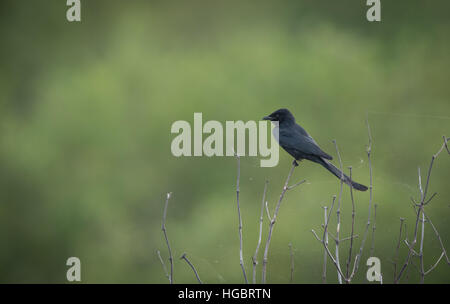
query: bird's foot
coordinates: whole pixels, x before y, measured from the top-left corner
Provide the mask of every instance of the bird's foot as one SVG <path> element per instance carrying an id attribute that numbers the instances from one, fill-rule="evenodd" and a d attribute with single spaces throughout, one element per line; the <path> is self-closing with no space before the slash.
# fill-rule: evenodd
<path id="1" fill-rule="evenodd" d="M 294 158 L 293 164 L 295 167 L 299 166 L 299 165 L 295 159 Z"/>

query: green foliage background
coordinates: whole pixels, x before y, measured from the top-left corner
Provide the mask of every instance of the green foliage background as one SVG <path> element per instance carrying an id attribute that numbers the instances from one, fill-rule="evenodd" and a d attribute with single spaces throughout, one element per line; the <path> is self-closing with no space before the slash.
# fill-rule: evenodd
<path id="1" fill-rule="evenodd" d="M 65 1 L 2 1 L 0 3 L 0 282 L 66 282 L 66 259 L 74 255 L 82 260 L 82 281 L 92 283 L 167 282 L 155 252 L 159 249 L 165 259 L 168 253 L 160 229 L 165 193 L 174 192 L 168 208 L 167 228 L 175 257 L 174 281 L 178 283 L 196 282 L 190 268 L 177 258 L 185 251 L 206 283 L 243 283 L 239 262 L 239 242 L 235 194 L 236 162 L 235 158 L 174 158 L 170 152 L 170 125 L 177 120 L 193 121 L 193 112 L 202 112 L 204 120 L 256 120 L 281 107 L 288 107 L 324 150 L 336 157 L 331 139 L 337 139 L 345 166 L 353 166 L 354 179 L 368 185 L 366 116 L 371 124 L 373 136 L 374 203 L 378 204 L 374 255 L 381 259 L 385 282 L 392 282 L 394 252 L 398 237 L 399 217 L 405 217 L 410 237 L 414 219 L 410 196 L 418 197 L 417 168 L 425 172 L 432 156 L 442 144 L 442 135 L 450 136 L 450 54 L 449 1 L 382 1 L 382 23 L 367 23 L 365 1 L 260 1 L 246 4 L 241 1 L 82 1 L 82 23 L 67 23 Z M 289 241 L 295 249 L 295 283 L 321 283 L 323 249 L 309 230 L 319 230 L 323 219 L 322 206 L 330 204 L 332 195 L 339 193 L 339 180 L 314 164 L 303 162 L 293 175 L 293 182 L 306 178 L 309 183 L 286 194 L 272 239 L 268 268 L 268 282 L 277 283 L 289 282 Z M 280 164 L 273 168 L 260 168 L 258 157 L 241 159 L 241 204 L 244 227 L 244 254 L 248 275 L 257 239 L 260 202 L 265 179 L 269 179 L 268 202 L 274 208 L 292 161 L 282 150 Z M 430 193 L 439 192 L 427 211 L 450 249 L 449 199 L 450 156 L 441 154 L 432 173 Z M 429 225 L 425 231 L 425 265 L 429 268 L 441 252 Z M 357 234 L 362 234 L 366 219 L 369 194 L 357 192 Z M 345 187 L 342 214 L 344 223 L 340 232 L 347 237 L 351 215 L 349 192 Z M 449 283 L 450 269 L 443 262 L 425 281 Z M 365 261 L 371 242 L 369 237 L 357 282 L 365 283 Z M 337 282 L 336 273 L 328 263 L 328 282 Z M 411 268 L 409 283 L 419 280 L 415 269 Z M 403 261 L 407 251 L 403 244 L 399 261 Z M 348 251 L 346 243 L 340 252 L 343 260 Z M 265 220 L 263 241 L 268 227 Z"/>

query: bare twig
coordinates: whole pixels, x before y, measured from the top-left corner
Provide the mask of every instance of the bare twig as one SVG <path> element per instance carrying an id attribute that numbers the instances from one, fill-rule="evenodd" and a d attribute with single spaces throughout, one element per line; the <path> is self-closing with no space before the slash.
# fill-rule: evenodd
<path id="1" fill-rule="evenodd" d="M 346 276 L 349 277 L 349 272 L 352 256 L 353 243 L 354 235 L 354 230 L 355 216 L 356 212 L 355 209 L 355 205 L 353 193 L 353 188 L 354 187 L 350 186 L 350 193 L 352 205 L 352 216 L 351 233 L 350 240 L 349 253 L 347 262 L 346 267 Z M 351 181 L 352 179 L 352 167 L 349 167 L 350 179 Z"/>
<path id="2" fill-rule="evenodd" d="M 262 238 L 262 230 L 263 220 L 264 208 L 266 201 L 265 201 L 268 183 L 267 179 L 264 186 L 264 189 L 262 201 L 259 224 L 259 234 L 258 241 L 255 252 L 254 256 L 252 257 L 253 269 L 253 284 L 256 284 L 256 267 L 258 264 L 257 258 Z"/>
<path id="3" fill-rule="evenodd" d="M 166 223 L 167 209 L 169 200 L 171 196 L 171 192 L 169 193 L 167 193 L 165 205 L 163 215 L 162 228 L 161 228 L 163 232 L 167 246 L 168 247 L 170 266 L 170 279 L 169 277 L 170 284 L 173 284 L 173 258 L 172 253 L 167 234 L 165 223 Z"/>
<path id="4" fill-rule="evenodd" d="M 336 195 L 334 195 L 332 201 L 332 203 L 330 207 L 330 211 L 325 216 L 325 223 L 323 227 L 324 229 L 322 238 L 319 238 L 313 228 L 311 231 L 317 240 L 322 243 L 323 246 L 325 250 L 326 255 L 330 258 L 333 264 L 336 268 L 340 276 L 345 278 L 344 273 L 343 275 L 342 271 L 335 258 L 331 252 L 328 246 L 327 240 L 328 240 L 327 236 L 329 232 L 328 231 L 328 226 L 330 217 L 336 200 Z M 326 268 L 324 266 L 324 272 Z M 323 278 L 325 278 L 325 275 L 323 275 Z M 326 208 L 325 211 L 326 213 Z"/>
<path id="5" fill-rule="evenodd" d="M 320 239 L 314 229 L 311 229 L 311 231 L 316 239 L 320 242 L 322 243 L 323 241 L 324 240 Z"/>
<path id="6" fill-rule="evenodd" d="M 419 256 L 419 253 L 417 252 L 413 249 L 413 245 L 408 242 L 409 241 L 405 239 L 404 241 L 406 245 L 411 252 L 413 256 Z"/>
<path id="7" fill-rule="evenodd" d="M 156 252 L 159 259 L 163 267 L 163 268 L 165 275 L 169 281 L 170 283 L 170 275 L 168 273 L 166 265 L 163 259 L 162 258 L 159 250 L 156 251 Z"/>
<path id="8" fill-rule="evenodd" d="M 203 284 L 199 277 L 199 276 L 194 266 L 188 259 L 186 255 L 186 253 L 182 253 L 184 254 L 179 258 L 185 260 L 187 263 L 192 269 L 197 279 L 200 284 Z"/>
<path id="9" fill-rule="evenodd" d="M 378 204 L 374 204 L 374 218 L 372 226 L 372 242 L 370 252 L 370 256 L 373 256 L 375 245 L 375 239 L 376 223 L 377 205 Z"/>
<path id="10" fill-rule="evenodd" d="M 322 278 L 324 285 L 326 282 L 326 277 L 327 259 L 327 253 L 325 249 L 324 250 L 324 256 L 323 271 Z M 327 206 L 324 206 L 324 226 L 326 222 L 327 224 Z M 327 248 L 328 244 L 328 233 L 325 233 L 324 238 L 325 245 Z"/>
<path id="11" fill-rule="evenodd" d="M 340 234 L 340 227 L 341 223 L 340 221 L 341 205 L 343 189 L 343 181 L 344 177 L 342 160 L 340 154 L 336 141 L 337 140 L 333 140 L 333 143 L 335 147 L 339 162 L 340 166 L 341 173 L 340 184 L 340 189 L 337 208 L 336 214 L 337 216 L 337 226 L 336 230 L 335 247 L 335 256 L 337 265 L 340 269 L 339 252 L 339 248 L 340 242 L 339 238 Z M 338 270 L 338 280 L 341 285 L 342 283 L 342 277 L 339 272 Z M 352 187 L 351 184 L 350 187 Z"/>
<path id="12" fill-rule="evenodd" d="M 275 222 L 283 199 L 287 190 L 289 190 L 288 184 L 291 177 L 296 166 L 298 166 L 297 162 L 294 160 L 285 183 L 279 199 L 272 217 L 270 220 L 269 229 L 268 235 L 265 247 L 264 255 L 263 259 L 262 280 L 263 284 L 264 283 L 266 282 L 267 268 L 268 254 L 272 235 Z M 270 217 L 269 213 L 267 208 L 267 211 L 269 217 Z"/>
<path id="13" fill-rule="evenodd" d="M 293 252 L 292 243 L 289 243 L 290 257 L 290 283 L 293 283 L 294 265 L 294 254 Z"/>
<path id="14" fill-rule="evenodd" d="M 304 183 L 305 181 L 306 183 L 306 180 L 302 180 L 300 181 L 295 184 L 288 187 L 288 190 L 290 190 Z"/>
<path id="15" fill-rule="evenodd" d="M 404 218 L 400 218 L 400 227 L 399 236 L 397 244 L 396 249 L 394 260 L 394 280 L 395 280 L 397 275 L 397 271 L 398 255 L 401 241 L 402 237 L 402 233 L 403 225 L 405 219 Z"/>
<path id="16" fill-rule="evenodd" d="M 450 266 L 450 260 L 447 254 L 447 252 L 444 246 L 443 242 L 439 233 L 435 226 L 433 224 L 429 217 L 427 216 L 425 212 L 423 213 L 427 221 L 430 225 L 435 233 L 437 238 L 438 238 L 442 251 L 443 252 L 445 257 L 446 257 L 447 264 L 449 264 Z"/>
<path id="17" fill-rule="evenodd" d="M 444 148 L 447 150 L 448 154 L 450 154 L 450 151 L 448 145 L 448 141 L 450 141 L 450 138 L 448 138 L 445 136 L 443 136 L 443 141 L 444 141 L 441 147 L 436 154 L 434 154 L 435 159 L 441 152 L 442 152 Z"/>
<path id="18" fill-rule="evenodd" d="M 369 233 L 369 229 L 371 222 L 371 214 L 373 198 L 373 178 L 371 158 L 372 140 L 370 128 L 368 121 L 366 121 L 367 125 L 369 142 L 367 148 L 367 152 L 369 167 L 370 182 L 369 185 L 369 204 L 367 222 L 359 250 L 355 257 L 352 271 L 350 272 L 350 266 L 352 258 L 352 254 L 353 240 L 358 236 L 354 234 L 355 211 L 355 207 L 352 187 L 350 186 L 352 205 L 352 231 L 350 237 L 340 239 L 340 208 L 342 192 L 342 182 L 343 176 L 341 176 L 341 186 L 337 210 L 337 233 L 334 239 L 336 243 L 336 251 L 335 256 L 332 255 L 325 240 L 325 236 L 328 234 L 332 237 L 334 236 L 328 232 L 328 224 L 331 212 L 334 205 L 336 196 L 334 196 L 333 202 L 330 208 L 330 212 L 326 216 L 326 222 L 324 226 L 324 234 L 321 240 L 313 229 L 312 231 L 316 239 L 320 241 L 323 245 L 326 253 L 333 263 L 337 270 L 339 282 L 345 281 L 347 283 L 351 282 L 358 270 L 366 240 Z M 344 240 L 350 240 L 351 242 L 349 250 L 349 256 L 347 262 L 346 275 L 342 272 L 339 260 L 339 243 Z M 336 141 L 332 141 L 335 145 L 342 171 L 342 163 Z M 373 240 L 373 235 L 376 228 L 374 224 L 372 231 L 372 238 Z M 350 181 L 352 178 L 352 172 L 350 166 Z"/>
<path id="19" fill-rule="evenodd" d="M 422 222 L 421 234 L 420 249 L 419 251 L 420 267 L 421 282 L 423 285 L 425 278 L 424 262 L 423 255 L 423 249 L 424 239 L 425 221 L 425 217 L 423 211 L 422 213 L 422 218 L 421 222 Z"/>
<path id="20" fill-rule="evenodd" d="M 424 271 L 422 267 L 422 272 L 423 276 L 428 275 L 431 271 L 435 269 L 435 268 L 439 263 L 443 257 L 445 257 L 448 265 L 450 265 L 450 261 L 447 255 L 447 253 L 442 241 L 441 237 L 435 226 L 433 224 L 429 218 L 425 213 L 426 212 L 422 212 L 422 215 L 430 225 L 435 233 L 437 238 L 438 238 L 442 251 L 441 255 L 440 256 L 435 263 L 435 264 L 432 265 L 429 270 L 425 271 Z"/>
<path id="21" fill-rule="evenodd" d="M 344 238 L 340 239 L 340 243 L 341 242 L 349 240 L 355 239 L 359 237 L 357 234 L 353 234 L 355 235 Z"/>
<path id="22" fill-rule="evenodd" d="M 446 136 L 443 136 L 444 144 L 446 151 L 447 149 L 448 154 L 450 154 L 450 151 L 448 146 L 448 142 L 450 139 L 450 138 L 446 138 Z"/>
<path id="23" fill-rule="evenodd" d="M 236 188 L 237 206 L 238 214 L 239 226 L 239 230 L 240 250 L 239 254 L 240 258 L 240 266 L 241 266 L 245 282 L 247 285 L 248 281 L 247 276 L 245 270 L 243 255 L 243 248 L 242 227 L 242 221 L 240 208 L 239 197 L 240 190 L 239 186 L 240 182 L 240 159 L 239 155 L 235 154 L 235 155 L 237 159 L 237 177 Z"/>
<path id="24" fill-rule="evenodd" d="M 370 177 L 369 186 L 369 201 L 368 218 L 366 226 L 358 253 L 355 257 L 355 259 L 352 273 L 349 278 L 350 281 L 358 271 L 359 265 L 367 236 L 370 224 L 373 196 L 373 178 L 371 158 L 372 138 L 369 123 L 367 119 L 366 121 L 368 132 L 368 138 L 369 140 L 367 148 L 367 154 L 369 166 L 369 179 Z"/>
<path id="25" fill-rule="evenodd" d="M 345 241 L 347 241 L 353 239 L 358 238 L 358 235 L 352 235 L 354 236 L 343 237 L 345 238 L 340 238 L 339 241 L 341 243 Z M 327 234 L 329 236 L 335 241 L 337 240 L 336 236 L 334 236 L 328 229 Z M 324 224 L 323 225 L 322 223 L 321 228 L 324 229 Z M 321 242 L 320 238 L 319 241 Z"/>
<path id="26" fill-rule="evenodd" d="M 270 224 L 271 220 L 272 222 L 272 216 L 271 218 L 270 212 L 268 208 L 268 203 L 266 200 L 265 205 L 266 213 Z"/>
<path id="27" fill-rule="evenodd" d="M 437 192 L 433 193 L 433 195 L 423 204 L 426 205 L 438 194 L 436 193 Z"/>
<path id="28" fill-rule="evenodd" d="M 443 258 L 445 254 L 443 251 L 440 256 L 437 261 L 436 261 L 434 265 L 432 265 L 430 269 L 423 274 L 424 276 L 430 273 L 439 263 L 442 258 L 442 256 Z"/>
<path id="29" fill-rule="evenodd" d="M 324 247 L 326 252 L 333 263 L 337 270 L 339 275 L 347 282 L 347 279 L 343 273 L 340 266 L 337 261 L 332 254 L 327 245 L 325 242 L 325 235 L 326 235 L 328 231 L 328 227 L 330 216 L 334 206 L 336 200 L 336 196 L 334 194 L 333 198 L 332 203 L 330 207 L 330 210 L 327 217 L 327 221 L 325 222 L 323 235 L 321 241 Z M 312 230 L 313 234 L 318 238 L 314 230 Z"/>
<path id="30" fill-rule="evenodd" d="M 428 170 L 426 183 L 424 188 L 422 188 L 420 169 L 419 170 L 419 188 L 421 196 L 420 204 L 416 204 L 417 207 L 415 227 L 412 241 L 410 245 L 408 245 L 409 249 L 407 257 L 398 275 L 394 281 L 397 284 L 400 280 L 402 275 L 409 264 L 411 262 L 412 256 L 418 254 L 413 250 L 417 242 L 419 225 L 421 214 L 424 210 L 425 203 L 429 203 L 429 202 L 434 196 L 427 200 L 427 196 L 431 174 L 433 166 L 435 160 L 443 150 L 445 148 L 450 155 L 450 152 L 447 145 L 449 138 L 443 136 L 444 141 L 442 145 L 438 151 L 432 156 L 430 164 Z M 423 283 L 424 272 L 422 268 L 419 272 L 421 273 L 421 280 Z"/>

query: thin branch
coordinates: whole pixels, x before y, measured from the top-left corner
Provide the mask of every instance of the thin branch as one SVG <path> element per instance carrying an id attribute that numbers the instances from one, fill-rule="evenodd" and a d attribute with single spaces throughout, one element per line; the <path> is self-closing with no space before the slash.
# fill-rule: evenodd
<path id="1" fill-rule="evenodd" d="M 445 256 L 445 252 L 442 252 L 440 256 L 437 261 L 436 261 L 434 265 L 432 265 L 430 269 L 428 271 L 424 272 L 424 276 L 427 275 L 438 265 L 442 258 L 443 257 Z"/>
<path id="2" fill-rule="evenodd" d="M 170 266 L 170 279 L 169 277 L 170 284 L 173 284 L 173 258 L 172 253 L 167 234 L 165 223 L 166 223 L 167 211 L 168 203 L 171 196 L 171 192 L 169 193 L 167 193 L 165 205 L 163 215 L 162 228 L 161 228 L 163 232 L 167 246 L 168 247 Z"/>
<path id="3" fill-rule="evenodd" d="M 429 202 L 431 200 L 427 200 L 427 196 L 430 179 L 433 166 L 435 160 L 443 150 L 445 148 L 450 155 L 447 144 L 449 139 L 445 136 L 443 136 L 444 141 L 442 145 L 438 151 L 432 156 L 430 164 L 428 170 L 426 183 L 424 188 L 422 190 L 422 186 L 420 170 L 419 168 L 419 188 L 421 195 L 421 200 L 419 205 L 417 206 L 418 208 L 416 219 L 414 232 L 413 236 L 413 240 L 409 246 L 409 249 L 407 257 L 397 277 L 394 282 L 398 283 L 404 271 L 407 267 L 410 262 L 413 255 L 415 251 L 413 249 L 417 241 L 418 231 L 421 213 L 423 213 L 424 209 L 425 202 Z"/>
<path id="4" fill-rule="evenodd" d="M 403 273 L 410 262 L 413 255 L 419 255 L 414 249 L 414 247 L 417 242 L 418 229 L 419 225 L 420 217 L 421 212 L 423 212 L 424 202 L 428 188 L 431 171 L 435 156 L 433 155 L 430 165 L 428 173 L 427 182 L 424 190 L 423 191 L 421 180 L 420 167 L 418 172 L 419 180 L 419 188 L 421 196 L 421 201 L 419 205 L 418 204 L 418 209 L 416 213 L 417 215 L 416 219 L 414 232 L 413 236 L 413 240 L 411 244 L 407 243 L 409 249 L 407 257 L 397 277 L 394 282 L 398 283 Z"/>
<path id="5" fill-rule="evenodd" d="M 326 253 L 333 263 L 341 277 L 345 277 L 341 270 L 340 265 L 339 267 L 336 260 L 329 249 L 328 244 L 326 241 L 327 239 L 329 219 L 334 206 L 336 200 L 336 196 L 334 194 L 333 198 L 329 213 L 326 216 L 326 220 L 325 222 L 323 235 L 321 240 L 313 229 L 311 230 L 316 239 L 320 242 L 321 242 L 324 248 Z"/>
<path id="6" fill-rule="evenodd" d="M 328 229 L 327 231 L 327 236 L 331 237 L 336 243 L 337 238 L 336 240 L 335 234 L 334 236 Z M 321 227 L 324 231 L 325 225 L 326 224 L 323 224 L 322 223 Z"/>
<path id="7" fill-rule="evenodd" d="M 418 267 L 414 262 L 412 259 L 410 265 L 413 265 L 415 269 L 419 272 L 420 271 Z"/>
<path id="8" fill-rule="evenodd" d="M 376 223 L 377 205 L 378 204 L 374 204 L 374 218 L 372 228 L 372 242 L 370 252 L 370 256 L 373 256 L 375 244 L 375 239 Z"/>
<path id="9" fill-rule="evenodd" d="M 336 214 L 337 218 L 337 225 L 335 243 L 335 252 L 336 262 L 339 268 L 340 268 L 339 254 L 339 247 L 340 243 L 339 239 L 340 231 L 340 217 L 341 207 L 343 188 L 343 181 L 344 177 L 342 160 L 340 154 L 336 141 L 337 140 L 333 140 L 333 143 L 335 147 L 337 154 L 340 166 L 341 173 L 340 184 L 340 190 Z M 339 272 L 338 270 L 338 280 L 341 285 L 342 283 L 342 277 Z M 352 187 L 351 184 L 350 182 L 350 187 Z"/>
<path id="10" fill-rule="evenodd" d="M 340 243 L 341 242 L 349 240 L 355 239 L 359 237 L 356 233 L 355 235 L 340 239 Z"/>
<path id="11" fill-rule="evenodd" d="M 256 267 L 258 264 L 257 258 L 262 238 L 262 234 L 263 218 L 265 201 L 268 183 L 267 179 L 264 186 L 263 196 L 262 200 L 260 216 L 259 225 L 259 234 L 258 241 L 255 252 L 254 256 L 252 257 L 253 269 L 253 284 L 256 284 Z"/>
<path id="12" fill-rule="evenodd" d="M 447 149 L 448 154 L 450 154 L 450 151 L 448 146 L 448 142 L 450 139 L 450 138 L 446 138 L 446 136 L 443 136 L 444 144 L 446 151 Z"/>
<path id="13" fill-rule="evenodd" d="M 323 241 L 324 240 L 320 239 L 314 229 L 311 230 L 311 231 L 317 240 L 322 243 Z"/>
<path id="14" fill-rule="evenodd" d="M 358 238 L 358 235 L 352 235 L 354 236 L 349 236 L 344 238 L 340 238 L 339 241 L 341 243 L 345 241 L 347 241 L 353 239 Z M 337 240 L 336 236 L 334 236 L 328 229 L 327 234 L 329 236 L 336 242 Z M 323 225 L 322 223 L 321 228 L 324 229 L 324 224 Z"/>
<path id="15" fill-rule="evenodd" d="M 413 249 L 413 245 L 408 242 L 409 241 L 405 239 L 404 241 L 407 247 L 411 252 L 413 256 L 419 256 L 419 253 L 417 252 Z"/>
<path id="16" fill-rule="evenodd" d="M 396 249 L 394 260 L 394 280 L 395 280 L 397 275 L 397 271 L 398 255 L 401 242 L 402 237 L 402 233 L 403 225 L 405 219 L 404 218 L 400 218 L 400 227 L 399 236 L 397 244 Z"/>
<path id="17" fill-rule="evenodd" d="M 346 276 L 349 277 L 349 272 L 352 256 L 353 243 L 354 235 L 354 230 L 355 216 L 356 212 L 355 209 L 355 205 L 353 193 L 353 188 L 354 187 L 350 186 L 350 193 L 352 205 L 352 216 L 351 233 L 350 240 L 349 253 L 347 262 L 346 267 Z M 349 167 L 349 170 L 350 180 L 352 180 L 352 167 Z"/>
<path id="18" fill-rule="evenodd" d="M 406 279 L 406 283 L 409 283 L 411 269 L 411 267 L 412 269 L 411 264 L 416 268 L 417 268 L 412 260 L 411 263 L 407 265 L 405 279 Z"/>
<path id="19" fill-rule="evenodd" d="M 199 276 L 194 266 L 188 259 L 186 255 L 186 253 L 182 253 L 184 254 L 179 258 L 185 260 L 187 263 L 192 269 L 197 279 L 200 284 L 203 284 L 199 277 Z"/>
<path id="20" fill-rule="evenodd" d="M 304 183 L 305 181 L 306 183 L 306 180 L 302 180 L 300 181 L 295 184 L 288 187 L 288 190 L 290 190 Z"/>
<path id="21" fill-rule="evenodd" d="M 313 234 L 318 241 L 322 243 L 322 241 L 317 235 L 314 229 L 311 230 Z M 341 242 L 346 241 L 351 239 L 353 237 L 348 237 L 338 240 Z M 327 230 L 327 235 L 331 236 L 335 241 L 337 239 L 328 231 Z M 358 235 L 354 235 L 353 238 L 358 238 Z"/>
<path id="22" fill-rule="evenodd" d="M 243 255 L 243 248 L 242 227 L 242 221 L 240 208 L 239 197 L 240 190 L 239 186 L 240 182 L 240 159 L 239 155 L 235 154 L 235 155 L 237 159 L 237 177 L 236 188 L 237 206 L 239 225 L 239 231 L 240 249 L 239 253 L 240 259 L 240 266 L 241 266 L 244 278 L 246 284 L 248 284 L 248 281 L 247 276 L 245 270 Z"/>
<path id="23" fill-rule="evenodd" d="M 159 250 L 156 251 L 156 252 L 159 259 L 163 267 L 163 268 L 165 275 L 169 281 L 170 283 L 170 275 L 168 273 L 166 265 L 163 259 L 162 258 Z"/>
<path id="24" fill-rule="evenodd" d="M 409 281 L 410 275 L 410 271 L 411 267 L 409 266 L 412 264 L 408 264 L 406 268 L 406 273 L 405 277 L 407 284 Z M 406 223 L 404 225 L 404 230 L 405 240 L 404 240 L 407 244 L 408 240 L 408 227 Z M 394 283 L 398 283 L 396 281 L 396 277 L 394 277 Z"/>
<path id="25" fill-rule="evenodd" d="M 326 278 L 327 260 L 327 253 L 325 249 L 324 251 L 324 256 L 323 271 L 322 278 L 324 285 L 326 282 Z M 327 223 L 327 206 L 324 206 L 324 223 Z M 328 244 L 328 233 L 325 233 L 324 238 L 325 245 L 327 248 Z"/>
<path id="26" fill-rule="evenodd" d="M 372 165 L 371 158 L 372 142 L 372 138 L 369 123 L 367 119 L 366 121 L 368 132 L 368 138 L 369 140 L 367 148 L 367 154 L 369 166 L 369 179 L 370 177 L 369 186 L 369 202 L 368 217 L 366 227 L 363 236 L 359 251 L 355 258 L 352 274 L 350 275 L 349 280 L 351 280 L 358 271 L 359 265 L 367 236 L 370 224 L 373 196 L 373 180 Z"/>
<path id="27" fill-rule="evenodd" d="M 285 194 L 289 188 L 288 187 L 289 181 L 291 177 L 296 166 L 298 166 L 297 162 L 294 160 L 293 162 L 287 178 L 282 191 L 271 220 L 270 219 L 269 230 L 268 235 L 265 247 L 263 262 L 262 277 L 262 282 L 264 283 L 266 282 L 267 268 L 268 254 L 272 235 L 275 222 L 283 199 L 285 195 Z"/>
<path id="28" fill-rule="evenodd" d="M 443 136 L 443 143 L 441 147 L 436 154 L 434 154 L 435 159 L 441 152 L 442 152 L 444 148 L 447 150 L 448 154 L 450 154 L 450 151 L 448 145 L 448 141 L 450 141 L 450 138 L 448 138 L 445 136 Z"/>
<path id="29" fill-rule="evenodd" d="M 438 194 L 436 193 L 437 192 L 433 193 L 433 195 L 423 204 L 426 205 Z"/>
<path id="30" fill-rule="evenodd" d="M 435 233 L 437 238 L 438 238 L 442 251 L 443 252 L 445 257 L 446 257 L 447 264 L 449 264 L 450 266 L 450 260 L 447 254 L 447 252 L 444 245 L 440 235 L 436 228 L 433 224 L 429 217 L 427 216 L 425 212 L 423 212 L 424 215 L 427 221 L 430 225 Z"/>
<path id="31" fill-rule="evenodd" d="M 329 221 L 330 217 L 332 211 L 336 200 L 336 196 L 334 194 L 333 198 L 329 213 L 328 212 L 327 220 L 325 223 L 324 229 L 323 236 L 321 241 L 324 247 L 327 254 L 333 263 L 337 270 L 340 276 L 345 279 L 346 283 L 348 281 L 341 269 L 340 265 L 339 265 L 329 249 L 326 243 L 325 242 L 325 235 L 327 234 Z M 314 229 L 313 232 L 315 234 Z M 317 234 L 316 237 L 317 239 Z"/>
<path id="32" fill-rule="evenodd" d="M 419 253 L 420 265 L 420 269 L 421 281 L 422 285 L 424 283 L 425 275 L 424 265 L 423 252 L 424 237 L 425 221 L 425 217 L 423 211 L 422 214 L 422 218 L 421 222 L 422 222 L 421 234 L 420 249 Z"/>
<path id="33" fill-rule="evenodd" d="M 272 220 L 272 216 L 271 218 L 270 212 L 268 208 L 268 203 L 266 200 L 265 205 L 265 207 L 267 215 L 269 222 L 269 224 Z"/>

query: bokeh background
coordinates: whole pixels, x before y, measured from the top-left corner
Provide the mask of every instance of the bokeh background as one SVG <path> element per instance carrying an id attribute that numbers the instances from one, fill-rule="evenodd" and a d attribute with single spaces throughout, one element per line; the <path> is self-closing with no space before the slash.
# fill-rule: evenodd
<path id="1" fill-rule="evenodd" d="M 167 230 L 174 254 L 174 282 L 196 283 L 190 268 L 177 258 L 185 251 L 205 283 L 243 283 L 239 261 L 238 223 L 235 198 L 236 160 L 232 157 L 173 157 L 170 151 L 171 124 L 178 119 L 193 122 L 193 112 L 202 112 L 204 120 L 256 120 L 281 107 L 288 107 L 324 150 L 336 157 L 332 140 L 337 139 L 345 167 L 352 166 L 354 179 L 368 185 L 367 141 L 366 117 L 371 125 L 373 138 L 373 188 L 377 211 L 374 255 L 380 258 L 385 282 L 392 282 L 394 256 L 401 216 L 405 218 L 410 238 L 415 217 L 409 197 L 418 197 L 417 176 L 418 166 L 425 173 L 432 156 L 442 144 L 442 135 L 450 136 L 450 25 L 448 1 L 382 1 L 382 23 L 367 23 L 365 1 L 261 1 L 250 3 L 239 1 L 148 1 L 82 0 L 82 22 L 67 23 L 65 1 L 2 1 L 0 3 L 0 283 L 66 283 L 67 257 L 80 257 L 82 265 L 82 283 L 168 283 L 156 254 L 159 249 L 167 264 L 168 254 L 160 227 L 166 192 L 174 192 L 168 208 Z M 323 208 L 339 190 L 339 181 L 320 166 L 304 161 L 295 171 L 292 182 L 307 178 L 308 183 L 287 193 L 275 227 L 268 264 L 268 283 L 289 283 L 290 272 L 289 243 L 293 244 L 295 265 L 294 283 L 321 283 L 323 249 L 310 232 L 322 230 Z M 261 169 L 258 157 L 241 158 L 241 204 L 243 221 L 244 252 L 247 274 L 251 275 L 251 259 L 257 242 L 260 205 L 265 179 L 269 179 L 268 204 L 274 208 L 292 161 L 282 150 L 278 167 Z M 444 153 L 436 160 L 429 191 L 439 193 L 427 209 L 445 244 L 450 249 L 450 169 L 450 157 Z M 369 193 L 356 193 L 356 234 L 362 234 L 367 217 Z M 441 252 L 430 226 L 425 227 L 425 266 L 430 267 Z M 351 209 L 348 188 L 344 188 L 341 235 L 349 236 Z M 450 268 L 443 262 L 426 278 L 426 282 L 449 283 Z M 365 283 L 366 264 L 372 240 L 369 235 L 356 282 Z M 336 272 L 328 262 L 328 282 L 337 283 Z M 417 270 L 412 266 L 407 282 L 418 282 Z M 348 242 L 342 245 L 341 259 L 347 256 Z M 407 249 L 402 244 L 399 261 L 404 261 Z M 263 243 L 269 227 L 265 218 Z M 336 228 L 334 214 L 331 229 Z"/>

